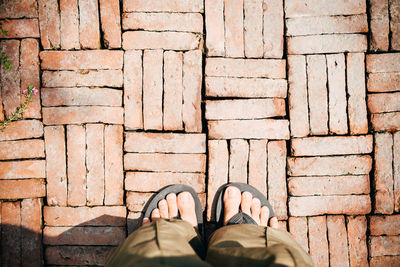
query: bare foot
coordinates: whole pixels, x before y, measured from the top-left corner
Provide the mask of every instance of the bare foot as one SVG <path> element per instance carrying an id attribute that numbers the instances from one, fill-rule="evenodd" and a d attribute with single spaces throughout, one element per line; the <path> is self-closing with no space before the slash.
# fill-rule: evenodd
<path id="1" fill-rule="evenodd" d="M 224 226 L 230 221 L 232 217 L 241 211 L 252 217 L 255 222 L 259 225 L 264 226 L 269 226 L 278 229 L 279 227 L 278 221 L 276 217 L 272 217 L 272 218 L 268 220 L 269 216 L 269 211 L 268 207 L 264 206 L 261 207 L 261 201 L 257 198 L 253 198 L 251 193 L 247 192 L 243 192 L 242 195 L 238 188 L 233 186 L 228 186 L 225 191 L 223 196 L 224 208 Z"/>
<path id="2" fill-rule="evenodd" d="M 162 218 L 165 219 L 170 219 L 178 216 L 178 210 L 182 220 L 184 220 L 188 222 L 192 225 L 197 228 L 198 226 L 197 219 L 195 211 L 195 204 L 194 200 L 192 196 L 189 192 L 182 192 L 177 195 L 173 193 L 168 194 L 165 199 L 160 200 L 158 203 L 158 208 L 154 209 L 151 214 L 151 218 L 143 218 L 142 224 L 150 223 L 150 221 L 156 221 Z"/>

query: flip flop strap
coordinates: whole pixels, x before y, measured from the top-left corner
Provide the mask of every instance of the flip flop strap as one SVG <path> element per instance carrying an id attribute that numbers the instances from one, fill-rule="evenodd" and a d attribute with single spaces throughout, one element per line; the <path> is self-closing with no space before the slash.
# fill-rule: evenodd
<path id="1" fill-rule="evenodd" d="M 251 224 L 258 225 L 254 219 L 250 216 L 245 213 L 243 213 L 241 212 L 232 217 L 227 224 L 227 225 L 240 224 Z"/>

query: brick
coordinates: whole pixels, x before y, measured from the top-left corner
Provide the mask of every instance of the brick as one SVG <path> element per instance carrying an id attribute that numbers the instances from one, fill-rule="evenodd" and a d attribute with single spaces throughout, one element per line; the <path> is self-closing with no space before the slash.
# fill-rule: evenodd
<path id="1" fill-rule="evenodd" d="M 187 32 L 202 33 L 203 29 L 203 18 L 201 14 L 197 13 L 144 13 L 138 12 L 136 13 L 124 13 L 122 17 L 122 25 L 124 30 L 135 30 L 158 31 L 168 31 Z"/>
<path id="2" fill-rule="evenodd" d="M 35 199 L 25 199 L 21 201 L 21 251 L 22 249 L 21 258 L 21 262 L 23 266 L 33 266 L 31 265 L 40 266 L 42 263 L 42 246 L 41 242 L 42 232 L 42 200 L 37 198 Z"/>
<path id="3" fill-rule="evenodd" d="M 104 168 L 105 188 L 104 205 L 123 205 L 123 187 L 124 183 L 123 162 L 123 127 L 120 125 L 106 125 L 104 131 Z"/>
<path id="4" fill-rule="evenodd" d="M 66 159 L 65 136 L 65 131 L 63 126 L 49 126 L 44 128 L 45 147 L 46 153 L 46 167 L 47 189 L 47 199 L 48 205 L 65 206 L 67 205 L 67 178 Z"/>
<path id="5" fill-rule="evenodd" d="M 38 3 L 39 20 L 40 30 L 41 43 L 44 49 L 59 49 L 61 40 L 60 33 L 60 17 L 58 13 L 59 9 L 58 2 L 57 0 L 39 0 Z"/>
<path id="6" fill-rule="evenodd" d="M 369 195 L 343 195 L 339 196 L 319 196 L 297 197 L 289 197 L 288 207 L 290 216 L 309 216 L 327 214 L 346 214 L 350 215 L 367 214 L 371 211 L 371 201 Z"/>
<path id="7" fill-rule="evenodd" d="M 43 140 L 22 140 L 20 141 L 4 141 L 0 142 L 0 160 L 20 159 L 37 158 L 44 158 L 44 144 Z"/>
<path id="8" fill-rule="evenodd" d="M 0 22 L 2 26 L 3 30 L 7 31 L 7 35 L 0 33 L 0 37 L 3 38 L 26 38 L 30 37 L 34 38 L 38 38 L 40 37 L 39 32 L 39 23 L 37 19 L 21 19 L 17 20 L 1 20 Z"/>
<path id="9" fill-rule="evenodd" d="M 399 10 L 400 8 L 400 4 L 399 2 L 394 0 L 390 0 L 389 3 L 390 11 L 389 9 L 390 15 L 390 30 L 391 35 L 389 35 L 391 38 L 390 43 L 391 41 L 391 48 L 394 50 L 400 50 L 400 40 L 399 42 L 400 36 L 400 29 L 399 31 L 400 25 L 400 14 Z"/>
<path id="10" fill-rule="evenodd" d="M 189 51 L 184 54 L 183 71 L 183 105 L 182 110 L 183 112 L 182 117 L 186 132 L 202 132 L 202 109 L 201 109 L 203 76 L 202 57 L 202 52 L 199 50 L 195 50 L 193 51 Z"/>
<path id="11" fill-rule="evenodd" d="M 368 266 L 368 252 L 366 239 L 367 225 L 367 219 L 363 216 L 357 216 L 355 217 L 347 217 L 347 227 L 349 252 L 350 266 Z"/>
<path id="12" fill-rule="evenodd" d="M 373 144 L 373 139 L 372 135 L 366 135 L 362 136 L 337 136 L 317 137 L 299 138 L 295 138 L 291 139 L 291 148 L 293 156 L 307 156 L 330 155 L 359 154 L 367 154 L 372 152 Z"/>
<path id="13" fill-rule="evenodd" d="M 236 138 L 253 139 L 289 139 L 288 120 L 282 120 L 264 119 L 262 120 L 230 120 L 212 121 L 208 121 L 209 139 L 232 139 Z"/>
<path id="14" fill-rule="evenodd" d="M 268 152 L 267 166 L 268 172 L 268 197 L 271 204 L 274 208 L 275 214 L 279 219 L 287 219 L 287 205 L 286 207 L 287 200 L 286 177 L 286 157 L 287 153 L 286 148 L 286 141 L 270 141 L 267 148 Z"/>
<path id="15" fill-rule="evenodd" d="M 329 91 L 328 89 L 329 106 L 329 128 L 331 133 L 338 134 L 346 134 L 348 130 L 347 125 L 347 116 L 346 111 L 347 107 L 346 102 L 346 80 L 345 73 L 346 75 L 345 59 L 343 54 L 337 54 L 335 55 L 327 55 L 328 83 Z"/>
<path id="16" fill-rule="evenodd" d="M 388 5 L 389 1 L 370 0 L 369 2 L 370 6 L 369 10 L 370 16 L 370 26 L 371 32 L 369 49 L 373 51 L 381 50 L 382 51 L 387 51 L 389 47 L 389 9 Z"/>
<path id="17" fill-rule="evenodd" d="M 229 1 L 224 1 L 224 10 L 225 32 L 225 57 L 244 57 L 244 47 L 243 16 L 243 4 L 244 0 L 233 0 Z"/>
<path id="18" fill-rule="evenodd" d="M 166 51 L 164 53 L 163 70 L 164 74 L 163 95 L 163 130 L 183 130 L 182 114 L 183 92 L 183 65 L 183 56 L 182 52 Z"/>
<path id="19" fill-rule="evenodd" d="M 79 28 L 79 19 L 78 0 L 60 0 L 60 31 L 62 36 L 61 41 L 61 48 L 66 50 L 75 49 L 80 49 Z"/>
<path id="20" fill-rule="evenodd" d="M 122 34 L 122 46 L 124 50 L 139 49 L 153 49 L 176 50 L 191 50 L 196 49 L 200 47 L 201 40 L 201 36 L 197 34 L 184 32 L 161 32 L 139 31 L 127 31 Z"/>
<path id="21" fill-rule="evenodd" d="M 249 144 L 250 146 L 249 151 L 248 174 L 248 184 L 258 189 L 263 195 L 267 196 L 267 140 L 249 140 Z"/>
<path id="22" fill-rule="evenodd" d="M 400 215 L 391 215 L 387 216 L 370 216 L 369 224 L 370 234 L 371 235 L 375 236 L 384 235 L 399 235 L 400 233 Z"/>
<path id="23" fill-rule="evenodd" d="M 361 14 L 366 12 L 366 5 L 365 1 L 361 0 L 357 0 L 349 2 L 345 0 L 339 0 L 334 3 L 328 0 L 319 1 L 317 0 L 303 0 L 299 1 L 295 0 L 290 0 L 285 2 L 285 13 L 287 17 L 296 17 L 311 16 L 342 15 L 346 15 Z"/>
<path id="24" fill-rule="evenodd" d="M 367 82 L 367 86 L 368 92 L 387 92 L 396 91 L 400 90 L 400 73 L 393 72 L 395 73 L 369 73 L 368 75 Z"/>
<path id="25" fill-rule="evenodd" d="M 375 213 L 392 214 L 394 210 L 393 173 L 393 167 L 392 163 L 393 153 L 393 139 L 391 134 L 387 133 L 377 133 L 375 136 L 375 145 L 374 156 L 375 162 L 374 179 L 375 207 Z"/>
<path id="26" fill-rule="evenodd" d="M 260 99 L 238 100 L 220 100 L 206 101 L 206 109 L 205 116 L 207 120 L 241 119 L 257 119 L 273 117 L 285 116 L 285 103 L 284 99 L 271 98 L 267 99 Z"/>
<path id="27" fill-rule="evenodd" d="M 251 78 L 236 78 L 214 77 L 205 77 L 205 84 L 206 96 L 215 97 L 228 97 L 249 98 L 272 97 L 282 98 L 286 98 L 287 94 L 287 84 L 286 80 L 280 79 L 273 79 Z"/>
<path id="28" fill-rule="evenodd" d="M 122 69 L 123 59 L 123 51 L 97 50 L 93 50 L 91 51 L 43 51 L 40 53 L 41 65 L 41 69 L 52 70 L 69 70 L 92 69 L 105 69 L 103 70 L 112 69 Z"/>
<path id="29" fill-rule="evenodd" d="M 43 244 L 50 245 L 112 245 L 116 246 L 120 244 L 125 238 L 125 227 L 45 227 L 43 231 L 44 237 Z"/>
<path id="30" fill-rule="evenodd" d="M 369 175 L 363 175 L 361 176 L 325 176 L 293 177 L 288 180 L 288 186 L 289 194 L 295 196 L 320 195 L 335 195 L 366 194 L 370 193 Z"/>
<path id="31" fill-rule="evenodd" d="M 86 135 L 84 126 L 78 125 L 67 125 L 67 162 L 68 166 L 67 170 L 68 178 L 68 198 L 67 200 L 68 206 L 82 206 L 86 205 L 87 186 L 86 179 L 86 175 L 87 171 L 86 166 Z"/>
<path id="32" fill-rule="evenodd" d="M 236 182 L 247 183 L 247 173 L 248 159 L 249 145 L 247 140 L 239 139 L 230 140 L 230 144 L 229 167 L 229 182 Z"/>
<path id="33" fill-rule="evenodd" d="M 393 113 L 388 113 L 372 114 L 371 116 L 371 120 L 372 126 L 374 131 L 383 131 L 390 130 L 388 131 L 399 130 L 400 128 L 400 112 L 391 112 Z"/>
<path id="34" fill-rule="evenodd" d="M 127 229 L 128 235 L 135 231 L 136 230 L 141 226 L 142 218 L 142 213 L 140 212 L 129 212 L 127 218 Z"/>
<path id="35" fill-rule="evenodd" d="M 98 265 L 103 266 L 106 262 L 107 257 L 112 251 L 115 248 L 111 246 L 49 246 L 45 248 L 45 259 L 47 264 L 62 265 Z"/>
<path id="36" fill-rule="evenodd" d="M 42 123 L 38 120 L 19 120 L 10 123 L 7 126 L 4 130 L 0 131 L 0 141 L 16 140 L 20 139 L 24 139 L 35 138 L 43 136 L 43 127 Z"/>
<path id="37" fill-rule="evenodd" d="M 215 219 L 211 214 L 213 202 L 216 193 L 219 187 L 228 182 L 229 157 L 229 153 L 227 144 L 227 140 L 208 140 L 208 174 L 207 197 L 207 221 L 215 221 Z"/>
<path id="38" fill-rule="evenodd" d="M 313 135 L 321 134 L 328 135 L 328 100 L 327 83 L 327 79 L 326 60 L 325 55 L 311 55 L 307 57 L 307 79 L 308 91 L 310 130 Z"/>
<path id="39" fill-rule="evenodd" d="M 283 5 L 283 1 L 279 0 L 280 1 L 265 1 L 263 4 L 263 8 L 264 40 L 264 58 L 282 58 L 283 54 L 283 48 L 284 22 Z"/>
<path id="40" fill-rule="evenodd" d="M 319 35 L 299 36 L 289 37 L 287 38 L 288 48 L 288 54 L 312 54 L 329 53 L 352 52 L 365 52 L 367 48 L 367 40 L 365 35 L 359 34 L 334 34 L 330 35 Z"/>
<path id="41" fill-rule="evenodd" d="M 205 172 L 205 154 L 145 154 L 129 153 L 124 155 L 124 166 L 125 170 L 152 171 L 160 171 L 183 172 Z"/>
<path id="42" fill-rule="evenodd" d="M 126 194 L 126 203 L 128 210 L 132 211 L 141 212 L 142 212 L 143 208 L 153 194 L 154 193 L 148 193 L 132 192 L 128 191 Z"/>
<path id="43" fill-rule="evenodd" d="M 200 173 L 182 173 L 164 172 L 160 173 L 156 172 L 127 172 L 125 180 L 125 190 L 131 191 L 142 192 L 157 191 L 162 188 L 171 184 L 185 184 L 191 186 L 196 192 L 200 193 L 205 191 L 205 175 Z"/>
<path id="44" fill-rule="evenodd" d="M 100 49 L 100 33 L 99 16 L 99 12 L 98 1 L 94 0 L 79 0 L 79 14 L 80 19 L 79 24 L 80 44 L 82 48 L 93 49 Z"/>
<path id="45" fill-rule="evenodd" d="M 285 60 L 269 59 L 243 59 L 221 58 L 207 58 L 206 64 L 205 71 L 206 76 L 223 77 L 267 78 L 276 79 L 282 78 L 286 78 L 286 64 Z"/>
<path id="46" fill-rule="evenodd" d="M 399 72 L 400 68 L 397 63 L 400 59 L 400 54 L 398 53 L 388 53 L 384 54 L 371 54 L 367 55 L 366 60 L 366 64 L 367 72 L 371 73 L 388 72 Z"/>
<path id="47" fill-rule="evenodd" d="M 91 123 L 100 122 L 104 123 L 117 124 L 123 124 L 123 111 L 122 107 L 110 107 L 88 106 L 79 106 L 77 107 L 53 107 L 43 108 L 43 120 L 44 124 L 70 124 Z"/>
<path id="48" fill-rule="evenodd" d="M 55 207 L 45 206 L 43 210 L 44 218 L 44 224 L 47 226 L 116 226 L 125 226 L 126 222 L 126 207 L 122 206 L 109 206 L 87 207 L 79 207 L 75 208 L 71 207 Z"/>
<path id="49" fill-rule="evenodd" d="M 345 221 L 345 217 L 341 215 L 335 216 L 327 216 L 327 226 L 329 243 L 330 265 L 333 266 L 349 266 L 348 247 L 347 248 L 348 243 L 346 229 Z"/>
<path id="50" fill-rule="evenodd" d="M 400 236 L 372 236 L 370 237 L 369 248 L 370 255 L 371 257 L 382 256 L 392 256 L 399 255 L 400 245 Z"/>
<path id="51" fill-rule="evenodd" d="M 203 1 L 199 0 L 188 1 L 171 0 L 173 1 L 143 0 L 129 0 L 131 1 L 124 0 L 123 2 L 124 12 L 166 12 L 203 12 Z"/>
<path id="52" fill-rule="evenodd" d="M 89 86 L 96 86 L 100 87 L 104 86 L 113 87 L 123 87 L 123 74 L 121 70 L 82 70 L 80 71 L 43 71 L 42 76 L 42 87 L 66 87 Z"/>
<path id="53" fill-rule="evenodd" d="M 23 161 L 10 161 L 0 162 L 0 179 L 13 179 L 34 178 L 45 178 L 46 174 L 45 169 L 45 160 L 25 160 Z"/>
<path id="54" fill-rule="evenodd" d="M 289 227 L 289 231 L 298 244 L 307 252 L 309 252 L 308 241 L 308 233 L 307 218 L 305 217 L 291 217 L 288 219 Z"/>
<path id="55" fill-rule="evenodd" d="M 99 106 L 122 106 L 122 91 L 113 89 L 103 88 L 74 87 L 76 88 L 42 88 L 41 92 L 42 100 L 42 106 L 90 106 L 94 105 Z"/>
<path id="56" fill-rule="evenodd" d="M 371 257 L 369 263 L 371 267 L 386 267 L 384 266 L 396 267 L 396 266 L 400 260 L 400 256 L 379 256 L 375 257 Z"/>
<path id="57" fill-rule="evenodd" d="M 16 199 L 31 198 L 42 197 L 46 196 L 46 188 L 44 179 L 25 179 L 21 180 L 0 180 L 0 189 L 1 187 L 0 195 L 0 199 Z"/>
<path id="58" fill-rule="evenodd" d="M 151 153 L 158 153 L 156 152 L 165 153 L 206 153 L 206 138 L 205 134 L 189 134 L 167 133 L 156 133 L 134 132 L 126 132 L 125 137 L 124 150 L 128 152 Z"/>
<path id="59" fill-rule="evenodd" d="M 1 228 L 1 240 L 2 250 L 8 251 L 6 253 L 2 253 L 1 257 L 2 265 L 9 266 L 21 266 L 21 231 L 20 224 L 21 220 L 20 207 L 20 201 L 16 202 L 3 202 L 1 206 L 2 227 Z"/>
<path id="60" fill-rule="evenodd" d="M 18 0 L 11 0 L 3 2 L 0 5 L 0 18 L 21 18 L 25 17 L 29 18 L 34 17 L 38 17 L 37 8 L 37 1 L 33 0 L 22 1 Z"/>
<path id="61" fill-rule="evenodd" d="M 346 175 L 350 174 L 355 175 L 367 174 L 371 171 L 372 160 L 370 156 L 366 155 L 350 155 L 348 156 L 342 156 L 320 157 L 296 158 L 288 157 L 288 174 L 291 176 L 302 176 L 335 175 Z"/>
<path id="62" fill-rule="evenodd" d="M 389 112 L 400 111 L 400 93 L 396 92 L 392 93 L 389 93 L 371 94 L 368 95 L 368 108 L 371 113 L 380 113 Z"/>
<path id="63" fill-rule="evenodd" d="M 102 0 L 98 3 L 100 3 L 100 9 L 101 27 L 104 34 L 103 36 L 106 49 L 107 48 L 121 48 L 121 34 L 120 11 L 120 2 L 117 0 Z"/>
<path id="64" fill-rule="evenodd" d="M 307 82 L 306 61 L 306 57 L 302 56 L 288 56 L 288 64 L 289 70 L 288 74 L 289 90 L 288 94 L 289 102 L 289 115 L 291 123 L 290 124 L 290 132 L 291 136 L 298 137 L 307 136 L 310 131 L 309 126 L 308 105 Z"/>
<path id="65" fill-rule="evenodd" d="M 394 188 L 393 186 L 394 194 L 394 209 L 397 213 L 398 212 L 400 211 L 400 133 L 396 132 L 393 136 L 393 172 Z"/>
<path id="66" fill-rule="evenodd" d="M 316 266 L 329 266 L 329 253 L 327 235 L 327 229 L 326 216 L 317 216 L 315 217 L 308 217 L 308 228 L 309 248 L 309 252 L 311 257 L 313 261 Z M 295 217 L 290 217 L 293 218 Z"/>
<path id="67" fill-rule="evenodd" d="M 207 54 L 209 56 L 225 56 L 225 36 L 224 13 L 224 0 L 204 0 L 205 8 L 205 23 L 207 34 L 206 42 Z"/>

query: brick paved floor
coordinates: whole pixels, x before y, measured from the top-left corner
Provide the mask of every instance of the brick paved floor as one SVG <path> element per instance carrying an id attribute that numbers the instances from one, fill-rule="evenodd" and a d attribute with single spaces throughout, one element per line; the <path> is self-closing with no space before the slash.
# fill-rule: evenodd
<path id="1" fill-rule="evenodd" d="M 0 46 L 14 67 L 10 72 L 1 67 L 0 121 L 8 118 L 24 100 L 22 92 L 30 83 L 39 89 L 23 119 L 13 123 L 0 133 L 0 186 L 1 262 L 2 266 L 79 265 L 102 265 L 108 252 L 122 241 L 127 234 L 137 228 L 143 206 L 153 192 L 170 183 L 189 184 L 199 193 L 211 229 L 210 205 L 218 186 L 229 181 L 250 183 L 268 196 L 281 223 L 311 255 L 317 266 L 400 266 L 400 0 L 203 0 L 12 0 L 0 1 L 0 22 L 8 36 L 1 35 Z"/>

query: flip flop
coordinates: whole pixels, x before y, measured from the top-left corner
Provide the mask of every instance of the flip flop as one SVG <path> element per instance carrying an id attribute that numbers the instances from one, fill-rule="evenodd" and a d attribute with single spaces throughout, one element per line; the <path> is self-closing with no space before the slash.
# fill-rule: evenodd
<path id="1" fill-rule="evenodd" d="M 232 186 L 237 187 L 240 191 L 242 193 L 246 191 L 252 193 L 253 198 L 257 198 L 261 201 L 261 206 L 267 206 L 270 212 L 268 220 L 275 216 L 273 209 L 271 205 L 265 196 L 258 190 L 252 186 L 242 183 L 228 183 L 223 185 L 217 190 L 215 199 L 213 207 L 213 214 L 215 219 L 217 223 L 217 227 L 223 226 L 224 211 L 223 196 L 227 187 Z M 242 212 L 237 213 L 228 223 L 228 225 L 235 224 L 253 224 L 257 225 L 257 223 L 248 215 Z"/>

